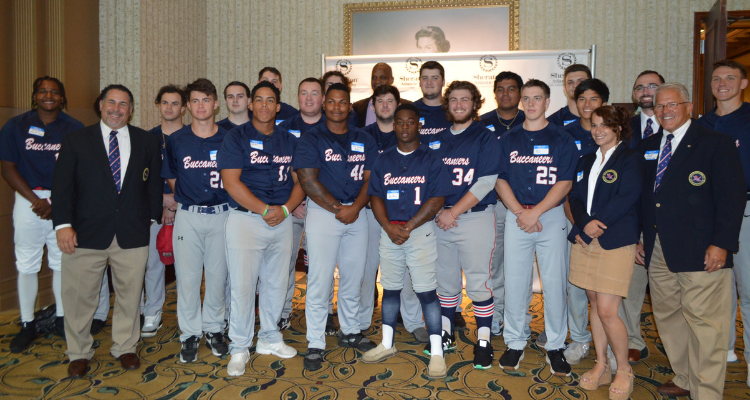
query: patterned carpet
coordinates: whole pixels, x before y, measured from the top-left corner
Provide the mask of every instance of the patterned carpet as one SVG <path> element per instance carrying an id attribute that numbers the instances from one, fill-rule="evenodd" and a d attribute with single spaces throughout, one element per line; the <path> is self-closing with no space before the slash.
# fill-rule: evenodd
<path id="1" fill-rule="evenodd" d="M 36 340 L 33 346 L 23 354 L 10 354 L 8 345 L 18 329 L 18 315 L 10 312 L 0 313 L 0 399 L 231 399 L 236 398 L 259 399 L 465 399 L 608 399 L 608 390 L 605 386 L 594 392 L 583 391 L 578 384 L 579 375 L 593 366 L 594 352 L 573 368 L 572 377 L 562 378 L 551 375 L 543 351 L 534 342 L 543 325 L 541 295 L 535 295 L 532 305 L 532 338 L 518 372 L 506 373 L 494 363 L 490 371 L 475 370 L 471 364 L 476 333 L 472 312 L 465 295 L 464 302 L 468 330 L 457 333 L 458 350 L 447 354 L 448 376 L 444 381 L 429 381 L 424 374 L 428 358 L 422 352 L 423 345 L 413 342 L 413 336 L 399 327 L 396 336 L 398 355 L 379 364 L 365 364 L 359 361 L 360 354 L 355 350 L 338 348 L 333 337 L 328 339 L 324 368 L 313 373 L 303 370 L 302 358 L 306 348 L 304 311 L 305 277 L 298 273 L 298 285 L 294 301 L 295 313 L 291 329 L 284 332 L 285 342 L 298 350 L 300 356 L 287 360 L 253 354 L 243 377 L 228 377 L 226 370 L 228 359 L 216 358 L 202 345 L 197 363 L 181 364 L 178 355 L 180 348 L 175 309 L 176 305 L 175 284 L 169 285 L 163 327 L 155 337 L 145 339 L 137 351 L 143 366 L 137 371 L 124 371 L 109 353 L 111 325 L 95 337 L 96 354 L 91 362 L 88 376 L 84 379 L 68 380 L 64 340 L 52 335 Z M 643 329 L 652 356 L 634 367 L 637 383 L 632 399 L 662 399 L 655 387 L 673 377 L 654 327 L 648 296 L 642 313 Z M 749 399 L 750 390 L 745 383 L 747 372 L 742 353 L 742 324 L 738 322 L 738 351 L 741 361 L 728 366 L 725 399 Z M 375 311 L 374 326 L 366 334 L 376 342 L 380 339 L 380 308 Z M 497 360 L 505 349 L 502 338 L 496 337 L 492 340 Z"/>

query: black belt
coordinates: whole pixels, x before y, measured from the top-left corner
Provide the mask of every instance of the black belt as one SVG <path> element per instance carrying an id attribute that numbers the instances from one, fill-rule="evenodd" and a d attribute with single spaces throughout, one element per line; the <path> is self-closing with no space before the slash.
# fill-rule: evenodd
<path id="1" fill-rule="evenodd" d="M 183 204 L 181 207 L 182 210 L 202 214 L 216 214 L 227 211 L 229 207 L 227 203 L 213 206 L 191 206 Z"/>

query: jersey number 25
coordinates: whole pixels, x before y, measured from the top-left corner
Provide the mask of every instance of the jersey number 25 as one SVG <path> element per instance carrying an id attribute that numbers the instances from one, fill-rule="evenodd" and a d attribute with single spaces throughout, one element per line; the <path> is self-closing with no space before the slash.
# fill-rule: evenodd
<path id="1" fill-rule="evenodd" d="M 537 169 L 538 172 L 536 176 L 536 184 L 554 185 L 557 181 L 556 173 L 557 169 L 556 167 L 538 166 Z"/>

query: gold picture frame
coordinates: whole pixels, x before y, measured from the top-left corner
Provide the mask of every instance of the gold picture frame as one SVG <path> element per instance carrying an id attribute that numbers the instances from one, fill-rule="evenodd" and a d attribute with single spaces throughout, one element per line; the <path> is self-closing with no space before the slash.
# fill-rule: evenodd
<path id="1" fill-rule="evenodd" d="M 344 3 L 344 40 L 343 45 L 344 55 L 353 55 L 354 33 L 354 16 L 358 13 L 376 13 L 423 10 L 469 9 L 473 8 L 508 7 L 508 50 L 519 50 L 519 0 L 413 0 L 411 1 L 395 1 L 360 3 Z M 487 49 L 491 51 L 500 49 Z"/>

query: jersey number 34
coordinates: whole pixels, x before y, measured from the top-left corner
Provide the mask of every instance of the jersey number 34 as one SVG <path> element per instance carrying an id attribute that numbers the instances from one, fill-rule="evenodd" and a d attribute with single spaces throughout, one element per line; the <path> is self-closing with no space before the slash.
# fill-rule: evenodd
<path id="1" fill-rule="evenodd" d="M 456 179 L 450 182 L 455 186 L 460 186 L 465 182 L 470 185 L 471 185 L 473 178 L 474 172 L 474 168 L 469 169 L 464 176 L 464 170 L 461 168 L 454 168 L 452 172 L 456 174 Z"/>

